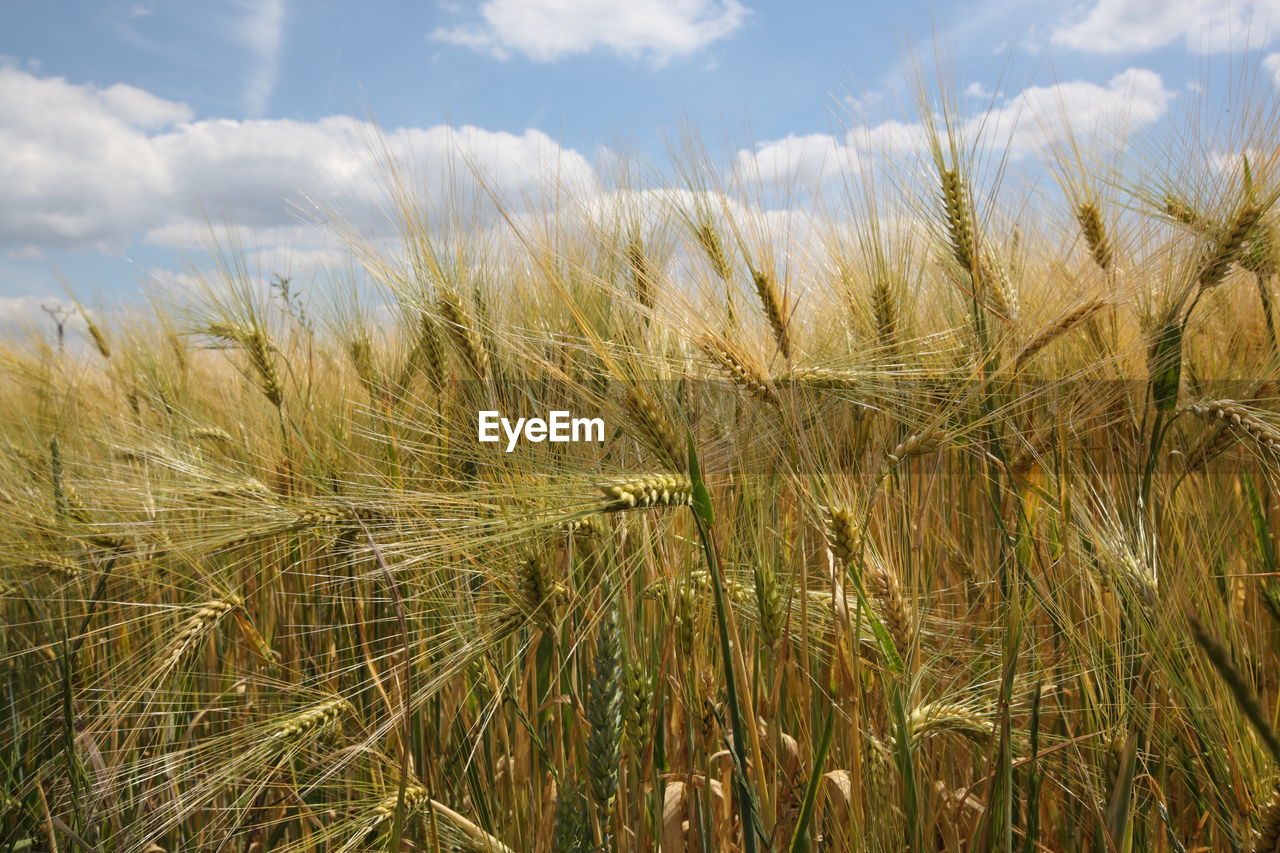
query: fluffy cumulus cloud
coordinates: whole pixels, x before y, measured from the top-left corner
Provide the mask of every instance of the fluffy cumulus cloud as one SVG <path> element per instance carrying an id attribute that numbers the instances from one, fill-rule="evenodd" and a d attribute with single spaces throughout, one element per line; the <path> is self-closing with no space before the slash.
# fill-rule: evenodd
<path id="1" fill-rule="evenodd" d="M 0 67 L 0 149 L 6 153 L 0 160 L 0 245 L 110 243 L 145 225 L 149 210 L 174 191 L 171 171 L 151 144 L 150 132 L 189 120 L 192 113 L 185 107 L 123 85 L 103 90 L 70 84 L 60 78 L 39 79 L 14 68 Z"/>
<path id="2" fill-rule="evenodd" d="M 1238 52 L 1246 48 L 1258 48 L 1271 42 L 1280 26 L 1280 0 L 1098 0 L 1084 14 L 1065 23 L 1053 32 L 1052 39 L 1057 44 L 1083 51 L 1106 53 L 1132 53 L 1152 50 L 1180 41 L 1188 51 L 1203 54 Z"/>
<path id="3" fill-rule="evenodd" d="M 1008 140 L 1010 149 L 1015 155 L 1028 155 L 1065 140 L 1068 126 L 1077 139 L 1110 139 L 1151 124 L 1165 114 L 1175 94 L 1164 87 L 1161 77 L 1153 71 L 1142 69 L 1128 69 L 1114 76 L 1104 85 L 1080 81 L 1066 82 L 1050 86 L 1028 88 L 994 109 L 969 119 L 966 128 L 971 137 L 979 132 L 995 141 Z"/>
<path id="4" fill-rule="evenodd" d="M 387 154 L 419 184 L 439 194 L 480 192 L 473 175 L 483 175 L 485 192 L 495 192 L 516 200 L 539 193 L 551 181 L 586 192 L 594 181 L 589 161 L 535 129 L 516 134 L 461 127 L 403 128 L 380 134 L 371 124 L 348 117 L 332 117 L 313 122 L 281 120 L 192 120 L 190 108 L 124 85 L 103 89 L 73 84 L 61 78 L 39 78 L 15 68 L 0 67 L 0 214 L 0 251 L 30 251 L 32 247 L 96 247 L 118 251 L 139 235 L 158 245 L 192 245 L 208 236 L 205 219 L 275 236 L 298 225 L 295 205 L 306 192 L 373 222 L 385 198 Z"/>
<path id="5" fill-rule="evenodd" d="M 1274 85 L 1280 89 L 1280 53 L 1271 53 L 1264 58 L 1261 64 L 1263 69 L 1270 77 Z"/>
<path id="6" fill-rule="evenodd" d="M 737 30 L 750 12 L 737 0 L 486 0 L 479 9 L 480 21 L 434 31 L 432 39 L 463 45 L 504 58 L 516 52 L 536 61 L 554 61 L 567 56 L 599 49 L 628 57 L 646 57 L 657 63 L 695 52 Z"/>
<path id="7" fill-rule="evenodd" d="M 831 134 L 790 135 L 784 138 L 760 144 L 755 150 L 738 152 L 734 170 L 746 177 L 757 177 L 764 182 L 786 185 L 812 186 L 858 171 L 862 165 L 858 150 L 854 146 L 846 144 Z"/>
<path id="8" fill-rule="evenodd" d="M 1174 95 L 1154 71 L 1130 68 L 1114 76 L 1104 85 L 1079 80 L 1030 88 L 962 121 L 962 134 L 969 140 L 981 139 L 1008 150 L 1014 158 L 1029 156 L 1065 139 L 1068 128 L 1077 139 L 1108 139 L 1150 124 L 1164 115 Z M 738 153 L 734 168 L 741 175 L 784 185 L 813 186 L 840 176 L 855 173 L 876 155 L 907 155 L 926 151 L 926 129 L 919 123 L 888 121 L 879 124 L 855 127 L 841 137 L 825 134 L 785 137 Z"/>

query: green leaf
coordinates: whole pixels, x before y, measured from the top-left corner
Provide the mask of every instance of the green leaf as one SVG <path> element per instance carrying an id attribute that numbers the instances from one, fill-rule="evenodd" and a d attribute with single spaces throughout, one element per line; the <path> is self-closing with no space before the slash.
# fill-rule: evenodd
<path id="1" fill-rule="evenodd" d="M 1172 412 L 1176 407 L 1181 374 L 1183 329 L 1181 323 L 1176 317 L 1171 319 L 1162 327 L 1150 349 L 1149 368 L 1151 393 L 1156 410 L 1164 412 Z"/>
<path id="2" fill-rule="evenodd" d="M 800 853 L 810 847 L 810 837 L 808 829 L 813 815 L 814 807 L 833 733 L 836 710 L 834 705 L 829 708 L 813 761 L 813 768 L 809 778 L 789 849 L 793 853 Z"/>
<path id="3" fill-rule="evenodd" d="M 1125 849 L 1125 843 L 1128 835 L 1132 808 L 1131 808 L 1138 764 L 1139 733 L 1136 729 L 1130 732 L 1121 756 L 1120 766 L 1113 785 L 1106 815 L 1107 830 L 1116 849 Z"/>
<path id="4" fill-rule="evenodd" d="M 892 705 L 895 732 L 894 755 L 902 782 L 902 802 L 906 824 L 906 837 L 908 848 L 914 851 L 923 849 L 919 816 L 919 804 L 911 738 L 911 728 L 900 684 L 893 687 Z"/>
<path id="5" fill-rule="evenodd" d="M 1277 556 L 1263 502 L 1251 477 L 1242 473 L 1240 477 L 1248 502 L 1262 568 L 1266 575 L 1260 578 L 1260 582 L 1264 605 L 1274 618 L 1280 621 L 1280 582 L 1276 581 L 1277 563 Z"/>
<path id="6" fill-rule="evenodd" d="M 702 478 L 692 434 L 687 434 L 690 479 L 692 484 L 692 507 L 695 514 L 703 523 L 709 527 L 713 524 L 714 516 L 710 495 Z"/>
<path id="7" fill-rule="evenodd" d="M 1264 568 L 1267 573 L 1273 573 L 1277 571 L 1277 560 L 1274 543 L 1271 536 L 1265 509 L 1252 478 L 1242 473 L 1240 478 L 1245 490 L 1248 500 L 1253 526 Z"/>

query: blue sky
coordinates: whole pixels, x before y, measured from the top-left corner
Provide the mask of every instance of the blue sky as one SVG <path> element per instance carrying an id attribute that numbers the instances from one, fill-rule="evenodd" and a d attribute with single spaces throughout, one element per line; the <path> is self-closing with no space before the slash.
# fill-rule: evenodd
<path id="1" fill-rule="evenodd" d="M 459 149 L 516 194 L 536 184 L 539 169 L 585 173 L 606 148 L 629 150 L 658 165 L 686 121 L 701 132 L 726 169 L 753 167 L 764 180 L 822 179 L 825 163 L 856 157 L 863 146 L 911 149 L 907 44 L 946 57 L 965 114 L 976 120 L 988 111 L 1027 154 L 1040 143 L 1014 126 L 1014 117 L 1042 112 L 1049 101 L 1096 123 L 1159 124 L 1195 83 L 1253 62 L 1268 76 L 1280 69 L 1271 19 L 1280 27 L 1280 0 L 1089 0 L 1062 7 L 1026 0 L 974 0 L 952 3 L 767 2 L 763 0 L 456 0 L 425 2 L 302 0 L 58 0 L 0 0 L 0 250 L 0 314 L 27 310 L 68 283 L 93 302 L 131 295 L 151 268 L 181 268 L 206 237 L 208 219 L 238 227 L 251 251 L 322 255 L 324 240 L 298 223 L 293 206 L 303 193 L 366 211 L 379 199 L 367 146 L 370 116 L 431 176 L 459 166 Z"/>

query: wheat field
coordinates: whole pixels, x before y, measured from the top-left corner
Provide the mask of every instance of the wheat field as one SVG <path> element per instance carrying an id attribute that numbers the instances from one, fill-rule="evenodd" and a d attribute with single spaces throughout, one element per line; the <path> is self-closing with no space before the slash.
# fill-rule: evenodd
<path id="1" fill-rule="evenodd" d="M 1280 118 L 1265 97 L 1212 120 L 1191 110 L 1160 140 L 1064 144 L 1032 163 L 1014 160 L 999 137 L 967 135 L 946 103 L 921 111 L 927 144 L 914 156 L 881 160 L 779 213 L 749 182 L 727 181 L 702 153 L 681 149 L 676 190 L 602 173 L 611 191 L 588 199 L 553 191 L 537 203 L 429 209 L 411 171 L 387 162 L 387 212 L 399 230 L 390 244 L 328 219 L 350 258 L 350 274 L 302 282 L 251 269 L 236 245 L 223 243 L 187 291 L 161 290 L 147 306 L 82 312 L 63 337 L 41 328 L 0 348 L 0 838 L 11 851 L 485 851 L 1280 850 L 1279 668 L 1280 350 L 1275 327 Z M 519 418 L 564 411 L 604 421 L 603 441 L 479 443 L 479 411 Z"/>

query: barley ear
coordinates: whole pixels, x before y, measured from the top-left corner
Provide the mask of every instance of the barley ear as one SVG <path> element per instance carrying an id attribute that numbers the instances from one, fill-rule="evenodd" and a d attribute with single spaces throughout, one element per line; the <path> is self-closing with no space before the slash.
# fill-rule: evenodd
<path id="1" fill-rule="evenodd" d="M 652 310 L 655 304 L 655 278 L 643 244 L 639 237 L 634 237 L 628 243 L 626 250 L 627 263 L 630 268 L 635 298 L 645 309 Z"/>
<path id="2" fill-rule="evenodd" d="M 488 377 L 490 365 L 487 351 L 470 313 L 464 305 L 461 296 L 450 288 L 445 288 L 440 291 L 438 299 L 438 308 L 458 352 L 464 362 L 477 377 L 482 380 Z"/>
<path id="3" fill-rule="evenodd" d="M 605 496 L 606 502 L 603 508 L 605 512 L 614 512 L 638 508 L 658 506 L 687 506 L 692 504 L 692 484 L 688 476 L 677 474 L 659 474 L 628 480 L 622 480 L 599 484 L 598 488 Z"/>
<path id="4" fill-rule="evenodd" d="M 1098 205 L 1091 200 L 1078 205 L 1076 213 L 1084 238 L 1097 265 L 1105 272 L 1110 270 L 1114 260 L 1111 246 Z"/>
<path id="5" fill-rule="evenodd" d="M 1263 206 L 1247 201 L 1236 214 L 1228 226 L 1220 230 L 1205 251 L 1197 281 L 1202 291 L 1212 288 L 1224 280 L 1232 264 L 1239 258 L 1249 236 L 1260 220 L 1264 210 Z"/>
<path id="6" fill-rule="evenodd" d="M 942 169 L 940 175 L 944 221 L 947 229 L 953 256 L 960 267 L 969 272 L 975 272 L 975 259 L 973 226 L 964 181 L 957 169 Z"/>
<path id="7" fill-rule="evenodd" d="M 752 270 L 753 282 L 779 351 L 785 360 L 790 360 L 792 356 L 792 348 L 789 329 L 789 313 L 783 297 L 773 276 L 762 270 Z"/>
<path id="8" fill-rule="evenodd" d="M 598 826 L 604 850 L 611 849 L 611 831 L 621 753 L 622 719 L 621 660 L 616 604 L 612 599 L 610 586 L 606 580 L 601 589 L 603 612 L 597 628 L 597 638 L 592 675 L 588 685 L 585 717 L 590 728 L 586 743 L 588 786 L 596 811 Z"/>
<path id="9" fill-rule="evenodd" d="M 699 345 L 711 360 L 720 367 L 727 377 L 744 390 L 748 395 L 774 406 L 780 405 L 777 394 L 769 377 L 762 372 L 754 363 L 738 352 L 725 341 L 711 336 L 706 336 L 699 340 Z"/>

